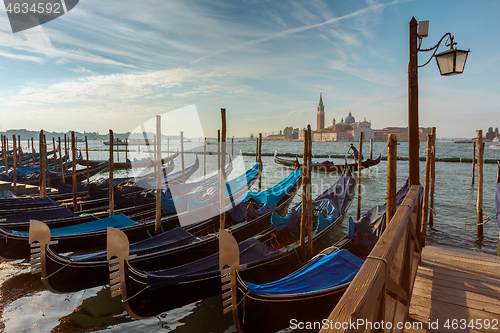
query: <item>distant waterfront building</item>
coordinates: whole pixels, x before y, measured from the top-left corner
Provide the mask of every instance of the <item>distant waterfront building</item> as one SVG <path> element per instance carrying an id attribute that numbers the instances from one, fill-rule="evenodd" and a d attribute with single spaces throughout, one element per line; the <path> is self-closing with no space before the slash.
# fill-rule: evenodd
<path id="1" fill-rule="evenodd" d="M 408 127 L 388 127 L 378 130 L 374 130 L 374 141 L 383 142 L 387 141 L 388 134 L 393 133 L 397 135 L 398 142 L 408 142 Z M 431 133 L 428 129 L 420 127 L 419 130 L 419 141 L 424 142 L 427 140 L 426 135 Z"/>
<path id="2" fill-rule="evenodd" d="M 331 126 L 325 127 L 325 109 L 322 97 L 322 93 L 320 93 L 319 103 L 317 107 L 317 130 L 312 132 L 313 141 L 318 142 L 322 141 L 339 142 L 359 142 L 360 133 L 363 132 L 363 141 L 371 141 L 386 142 L 389 133 L 393 133 L 397 134 L 398 142 L 408 142 L 408 127 L 388 127 L 381 129 L 372 129 L 371 122 L 365 119 L 357 123 L 351 112 L 337 124 L 334 117 Z M 428 129 L 419 127 L 419 140 L 426 142 L 426 135 L 430 133 Z M 299 141 L 304 139 L 303 131 L 299 131 Z M 277 137 L 273 140 L 280 140 L 281 138 Z"/>
<path id="3" fill-rule="evenodd" d="M 374 133 L 371 127 L 371 123 L 365 120 L 361 122 L 357 122 L 350 111 L 345 120 L 342 118 L 341 122 L 337 123 L 334 117 L 331 126 L 325 127 L 325 116 L 324 105 L 322 97 L 320 93 L 320 99 L 317 108 L 317 130 L 312 132 L 313 141 L 319 142 L 320 141 L 343 141 L 343 142 L 359 140 L 359 134 L 362 130 L 364 141 L 368 141 L 374 137 Z M 303 140 L 303 132 L 299 131 L 299 140 Z"/>

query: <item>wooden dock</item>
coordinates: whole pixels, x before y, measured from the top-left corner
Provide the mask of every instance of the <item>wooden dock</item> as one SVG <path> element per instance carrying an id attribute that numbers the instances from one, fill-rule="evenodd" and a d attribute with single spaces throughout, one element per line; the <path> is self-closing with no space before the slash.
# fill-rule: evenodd
<path id="1" fill-rule="evenodd" d="M 408 321 L 422 323 L 422 329 L 405 329 L 406 333 L 421 332 L 500 332 L 500 258 L 470 251 L 440 246 L 426 246 L 422 252 L 421 264 L 418 269 L 409 311 L 410 315 Z M 429 323 L 433 323 L 433 328 L 429 327 Z"/>

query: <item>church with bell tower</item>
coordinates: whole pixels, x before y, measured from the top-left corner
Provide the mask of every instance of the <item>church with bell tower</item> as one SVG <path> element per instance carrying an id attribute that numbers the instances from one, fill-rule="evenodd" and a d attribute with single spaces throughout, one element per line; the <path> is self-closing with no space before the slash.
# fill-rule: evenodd
<path id="1" fill-rule="evenodd" d="M 317 107 L 317 130 L 319 130 L 324 129 L 325 125 L 325 115 L 323 102 L 322 97 L 322 93 L 320 93 L 320 98 L 319 103 Z"/>
<path id="2" fill-rule="evenodd" d="M 366 119 L 363 121 L 357 122 L 350 111 L 347 117 L 343 118 L 340 123 L 337 123 L 334 117 L 331 126 L 325 127 L 325 109 L 322 96 L 322 93 L 320 93 L 319 103 L 317 107 L 317 129 L 312 133 L 313 141 L 334 141 L 332 142 L 341 141 L 354 141 L 359 140 L 360 132 L 363 132 L 364 141 L 368 141 L 374 138 L 374 132 L 371 126 L 371 122 L 366 121 Z M 303 131 L 299 131 L 299 140 L 303 140 Z"/>

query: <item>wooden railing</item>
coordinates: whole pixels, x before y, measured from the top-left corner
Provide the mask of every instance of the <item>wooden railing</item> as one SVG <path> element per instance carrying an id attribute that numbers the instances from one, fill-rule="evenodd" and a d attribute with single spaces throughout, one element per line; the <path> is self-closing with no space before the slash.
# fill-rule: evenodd
<path id="1" fill-rule="evenodd" d="M 418 207 L 419 197 L 419 186 L 413 186 L 392 219 L 384 233 L 370 254 L 347 290 L 322 327 L 321 333 L 332 332 L 370 332 L 374 331 L 399 332 L 404 331 L 404 324 L 408 316 L 411 297 L 416 274 L 421 257 L 421 213 Z"/>

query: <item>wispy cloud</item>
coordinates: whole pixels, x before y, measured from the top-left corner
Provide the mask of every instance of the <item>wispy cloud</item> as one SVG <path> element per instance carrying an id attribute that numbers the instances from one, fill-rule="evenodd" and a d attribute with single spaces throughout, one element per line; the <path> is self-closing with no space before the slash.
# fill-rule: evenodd
<path id="1" fill-rule="evenodd" d="M 237 44 L 217 51 L 197 59 L 192 63 L 196 63 L 203 60 L 228 51 L 242 48 L 254 45 L 275 39 L 286 37 L 290 35 L 309 30 L 314 29 L 335 23 L 369 13 L 371 11 L 378 10 L 382 8 L 400 3 L 400 1 L 393 1 L 393 2 L 382 4 L 372 4 L 367 7 L 349 14 L 338 17 L 334 17 L 320 23 L 315 24 L 311 24 L 293 28 L 291 28 L 260 38 Z"/>

